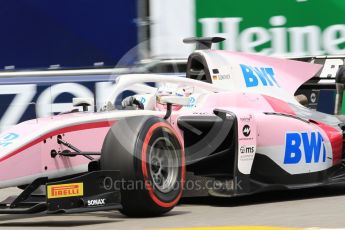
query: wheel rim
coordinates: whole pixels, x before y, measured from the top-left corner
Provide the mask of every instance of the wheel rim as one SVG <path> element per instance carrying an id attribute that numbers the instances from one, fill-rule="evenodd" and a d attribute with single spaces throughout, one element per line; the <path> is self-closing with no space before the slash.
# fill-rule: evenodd
<path id="1" fill-rule="evenodd" d="M 179 163 L 177 152 L 174 146 L 168 138 L 162 137 L 154 141 L 151 148 L 149 155 L 149 166 L 151 177 L 153 184 L 160 192 L 164 193 L 168 193 L 173 190 L 178 178 L 179 167 Z"/>

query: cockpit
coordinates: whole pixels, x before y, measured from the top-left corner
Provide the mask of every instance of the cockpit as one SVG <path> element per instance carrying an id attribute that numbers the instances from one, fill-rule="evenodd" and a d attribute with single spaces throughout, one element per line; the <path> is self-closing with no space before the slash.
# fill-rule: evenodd
<path id="1" fill-rule="evenodd" d="M 201 94 L 207 92 L 218 92 L 224 90 L 212 84 L 211 72 L 204 56 L 199 52 L 194 52 L 189 56 L 187 64 L 186 77 L 150 75 L 131 76 L 131 79 L 127 78 L 117 83 L 110 97 L 106 106 L 110 108 L 109 103 L 111 106 L 122 90 L 132 90 L 139 94 L 123 98 L 121 105 L 122 109 L 143 109 L 148 110 L 164 108 L 164 103 L 161 103 L 161 98 L 167 96 L 176 98 L 181 97 L 177 100 L 182 101 L 189 98 L 194 94 Z M 210 38 L 189 38 L 184 40 L 184 43 L 189 43 L 196 44 L 196 49 L 199 50 L 210 49 L 213 43 L 221 42 L 225 38 L 215 37 Z M 148 82 L 154 83 L 155 87 L 142 84 Z M 135 88 L 139 89 L 139 91 L 133 89 Z M 195 104 L 195 98 L 193 98 L 194 102 Z M 183 106 L 179 106 L 181 109 Z"/>

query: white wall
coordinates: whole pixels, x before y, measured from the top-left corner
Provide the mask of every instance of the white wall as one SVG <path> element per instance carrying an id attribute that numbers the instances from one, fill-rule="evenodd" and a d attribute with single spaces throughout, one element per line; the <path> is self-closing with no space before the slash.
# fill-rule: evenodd
<path id="1" fill-rule="evenodd" d="M 185 58 L 194 49 L 194 45 L 187 45 L 182 42 L 183 38 L 195 36 L 195 4 L 194 0 L 150 0 L 151 28 L 151 53 L 153 57 L 168 57 L 172 58 L 179 57 Z"/>

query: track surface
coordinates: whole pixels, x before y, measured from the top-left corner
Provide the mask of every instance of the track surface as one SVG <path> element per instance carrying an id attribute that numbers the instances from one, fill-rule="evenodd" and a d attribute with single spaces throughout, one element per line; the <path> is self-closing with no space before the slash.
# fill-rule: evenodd
<path id="1" fill-rule="evenodd" d="M 274 192 L 259 194 L 247 197 L 220 199 L 210 198 L 193 198 L 183 199 L 180 205 L 167 215 L 163 217 L 142 219 L 131 219 L 126 217 L 115 211 L 68 215 L 54 215 L 48 216 L 43 214 L 27 215 L 0 215 L 0 229 L 31 229 L 39 227 L 46 229 L 60 229 L 69 227 L 69 230 L 80 229 L 86 230 L 93 229 L 97 230 L 134 229 L 149 229 L 172 228 L 212 226 L 238 226 L 242 225 L 273 226 L 307 228 L 313 227 L 326 228 L 345 228 L 345 185 L 338 186 L 328 187 L 324 188 Z M 0 190 L 0 199 L 18 193 L 17 189 Z"/>

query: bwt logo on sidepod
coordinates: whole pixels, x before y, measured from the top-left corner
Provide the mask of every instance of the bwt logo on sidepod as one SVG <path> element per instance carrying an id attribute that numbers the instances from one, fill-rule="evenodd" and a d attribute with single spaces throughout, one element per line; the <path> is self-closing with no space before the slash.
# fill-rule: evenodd
<path id="1" fill-rule="evenodd" d="M 302 156 L 305 155 L 305 163 L 319 163 L 320 161 L 325 162 L 326 160 L 326 148 L 323 137 L 320 132 L 311 132 L 309 133 L 305 132 L 300 133 L 287 133 L 286 136 L 285 153 L 284 160 L 284 164 L 298 164 L 302 160 Z"/>
<path id="2" fill-rule="evenodd" d="M 260 85 L 269 87 L 271 86 L 275 86 L 280 87 L 278 83 L 275 78 L 275 74 L 272 67 L 254 67 L 242 64 L 240 64 L 241 69 L 243 74 L 246 85 L 246 87 L 255 87 Z"/>

